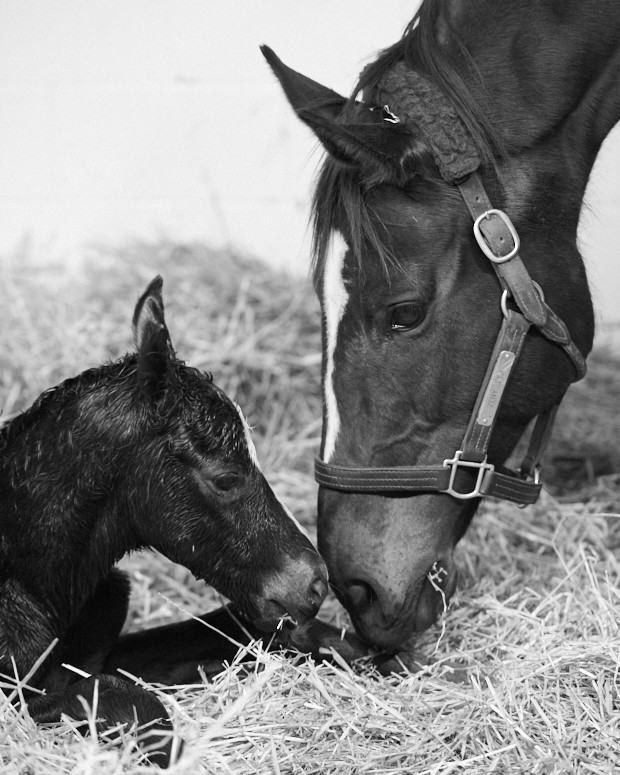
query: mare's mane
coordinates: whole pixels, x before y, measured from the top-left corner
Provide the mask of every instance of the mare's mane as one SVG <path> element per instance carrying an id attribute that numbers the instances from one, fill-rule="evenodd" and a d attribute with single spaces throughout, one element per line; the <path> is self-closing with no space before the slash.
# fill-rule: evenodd
<path id="1" fill-rule="evenodd" d="M 451 101 L 474 141 L 484 162 L 494 167 L 494 156 L 503 154 L 501 143 L 457 70 L 464 67 L 476 78 L 480 79 L 475 65 L 459 35 L 449 23 L 449 15 L 445 13 L 446 0 L 424 0 L 399 41 L 382 52 L 362 73 L 352 93 L 350 104 L 362 91 L 366 102 L 373 103 L 373 96 L 386 73 L 401 59 L 411 68 L 426 75 L 438 85 Z M 332 233 L 340 218 L 344 218 L 351 236 L 353 253 L 359 258 L 363 245 L 369 245 L 378 255 L 385 268 L 395 261 L 387 242 L 385 230 L 378 230 L 372 218 L 372 211 L 365 194 L 373 187 L 373 181 L 365 179 L 362 172 L 327 155 L 320 169 L 313 199 L 311 218 L 313 229 L 313 278 L 316 289 L 320 284 Z M 423 138 L 416 138 L 420 144 L 417 153 L 419 163 L 413 162 L 423 176 L 428 168 L 429 148 Z M 442 17 L 443 33 L 449 37 L 451 53 L 457 56 L 448 60 L 437 40 L 437 21 Z"/>

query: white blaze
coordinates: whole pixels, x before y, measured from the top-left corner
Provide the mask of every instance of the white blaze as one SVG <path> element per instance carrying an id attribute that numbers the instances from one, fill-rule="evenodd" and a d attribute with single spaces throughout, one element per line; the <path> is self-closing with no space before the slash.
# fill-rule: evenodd
<path id="1" fill-rule="evenodd" d="M 251 428 L 240 407 L 236 402 L 233 402 L 237 410 L 243 426 L 245 439 L 249 452 L 251 460 L 258 470 L 262 472 L 258 459 L 256 449 L 251 434 Z M 309 537 L 307 531 L 298 521 L 290 510 L 274 492 L 274 495 L 286 514 L 293 522 L 304 536 Z"/>
<path id="2" fill-rule="evenodd" d="M 340 425 L 340 421 L 334 385 L 334 354 L 336 346 L 339 326 L 345 310 L 348 299 L 348 293 L 345 286 L 343 276 L 344 259 L 347 248 L 346 242 L 340 233 L 335 231 L 332 236 L 330 246 L 325 265 L 322 290 L 326 332 L 325 372 L 324 379 L 324 396 L 326 415 L 325 441 L 323 451 L 323 461 L 329 462 L 334 452 Z"/>
<path id="3" fill-rule="evenodd" d="M 244 431 L 245 440 L 249 451 L 250 458 L 253 464 L 260 470 L 260 463 L 259 465 L 256 449 L 251 434 L 251 428 L 240 407 L 236 402 L 233 402 L 241 420 Z"/>

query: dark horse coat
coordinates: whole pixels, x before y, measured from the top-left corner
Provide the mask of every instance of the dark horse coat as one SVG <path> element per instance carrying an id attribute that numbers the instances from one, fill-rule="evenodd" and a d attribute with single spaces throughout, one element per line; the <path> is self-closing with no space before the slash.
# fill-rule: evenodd
<path id="1" fill-rule="evenodd" d="M 25 680 L 29 714 L 38 722 L 59 721 L 63 712 L 78 720 L 87 719 L 87 706 L 95 706 L 100 725 L 139 723 L 141 744 L 150 749 L 150 759 L 166 767 L 171 753 L 171 724 L 163 705 L 154 695 L 116 674 L 118 666 L 147 680 L 170 683 L 196 675 L 197 666 L 232 657 L 230 643 L 196 620 L 118 638 L 128 610 L 129 581 L 114 565 L 126 552 L 151 546 L 227 595 L 257 630 L 273 630 L 283 618 L 304 622 L 316 614 L 326 592 L 326 574 L 323 562 L 268 485 L 258 466 L 246 421 L 238 407 L 203 373 L 187 366 L 175 357 L 164 318 L 161 278 L 155 278 L 137 304 L 133 320 L 136 353 L 70 379 L 40 396 L 32 407 L 0 429 L 0 672 Z M 214 613 L 211 621 L 229 630 L 232 622 L 223 612 Z M 62 666 L 65 662 L 81 671 L 85 678 Z"/>
<path id="2" fill-rule="evenodd" d="M 327 151 L 314 194 L 314 280 L 322 304 L 324 423 L 317 479 L 320 484 L 316 533 L 334 588 L 360 635 L 380 648 L 395 650 L 433 623 L 458 585 L 455 549 L 484 495 L 518 500 L 525 486 L 540 488 L 537 468 L 554 411 L 571 382 L 583 374 L 583 361 L 592 344 L 594 315 L 576 235 L 584 192 L 601 144 L 620 118 L 620 2 L 612 0 L 423 0 L 403 36 L 366 67 L 349 99 L 287 67 L 267 48 L 265 54 L 297 116 L 308 125 Z M 534 447 L 518 471 L 509 472 L 510 454 L 535 417 Z M 513 338 L 497 351 L 507 354 L 511 368 L 493 367 L 502 330 Z M 505 475 L 503 488 L 483 487 Z"/>

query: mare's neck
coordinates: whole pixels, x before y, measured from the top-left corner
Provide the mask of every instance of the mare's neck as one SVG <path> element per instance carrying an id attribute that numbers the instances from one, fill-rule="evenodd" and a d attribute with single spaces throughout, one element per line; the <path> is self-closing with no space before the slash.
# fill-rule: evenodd
<path id="1" fill-rule="evenodd" d="M 605 136 L 620 118 L 620 81 L 617 77 L 620 54 L 620 4 L 615 0 L 588 2 L 581 0 L 565 0 L 561 3 L 544 0 L 540 2 L 471 0 L 466 3 L 443 3 L 433 33 L 443 56 L 447 57 L 462 76 L 481 109 L 501 137 L 509 153 L 532 147 L 574 115 L 580 114 L 572 133 L 577 135 L 576 148 L 591 155 L 591 164 Z M 463 43 L 471 58 L 468 63 L 456 39 Z"/>

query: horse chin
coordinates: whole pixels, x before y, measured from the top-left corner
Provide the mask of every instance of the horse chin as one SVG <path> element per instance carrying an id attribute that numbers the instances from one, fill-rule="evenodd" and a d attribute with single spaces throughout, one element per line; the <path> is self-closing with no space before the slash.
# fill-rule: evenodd
<path id="1" fill-rule="evenodd" d="M 313 618 L 318 610 L 318 605 L 301 609 L 293 609 L 289 606 L 285 606 L 273 600 L 258 599 L 245 609 L 245 614 L 255 628 L 262 632 L 273 632 L 279 630 L 287 630 L 305 624 Z"/>
<path id="2" fill-rule="evenodd" d="M 415 636 L 415 623 L 413 618 L 406 619 L 398 624 L 387 627 L 378 611 L 374 609 L 364 616 L 351 612 L 351 619 L 356 632 L 360 639 L 370 647 L 385 653 L 394 654 L 407 642 Z"/>
<path id="3" fill-rule="evenodd" d="M 289 625 L 289 618 L 283 608 L 269 605 L 257 604 L 252 606 L 250 610 L 246 615 L 256 629 L 263 633 L 270 633 Z"/>

